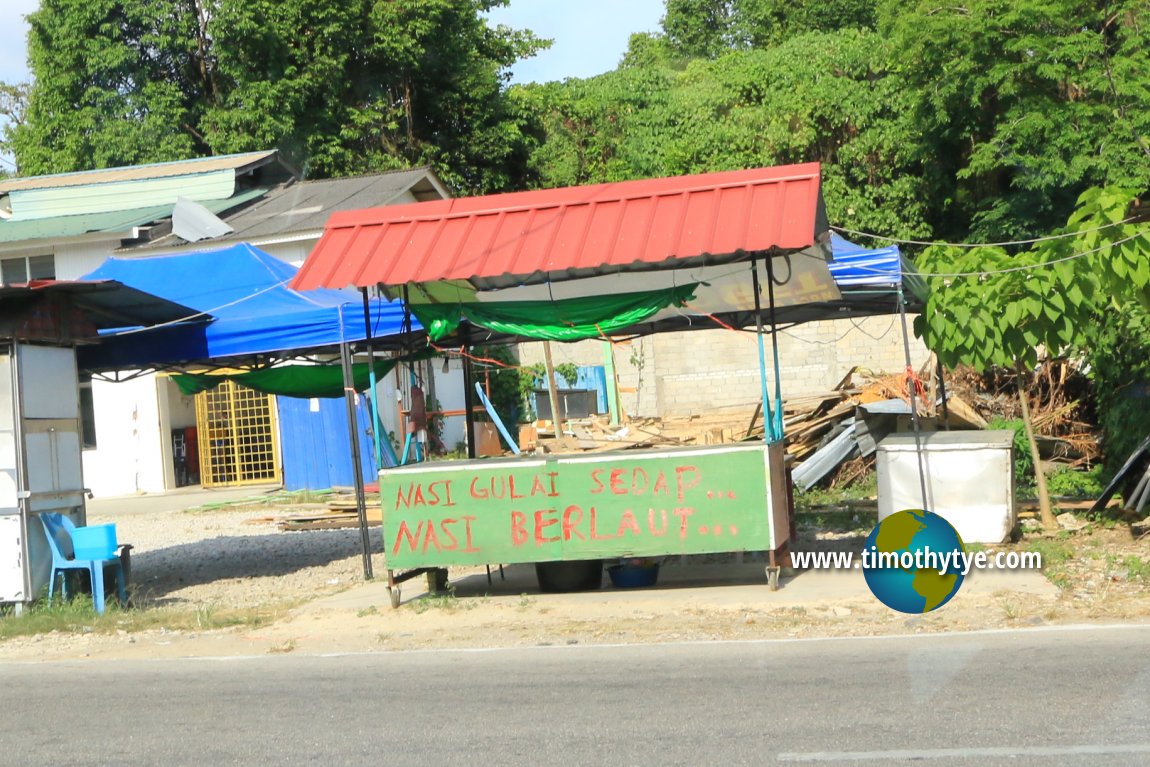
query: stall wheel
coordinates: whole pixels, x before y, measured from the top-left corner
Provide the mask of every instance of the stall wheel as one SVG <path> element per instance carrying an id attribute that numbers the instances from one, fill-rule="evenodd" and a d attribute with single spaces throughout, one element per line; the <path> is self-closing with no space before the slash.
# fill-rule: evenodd
<path id="1" fill-rule="evenodd" d="M 779 580 L 781 567 L 775 566 L 766 566 L 765 571 L 767 578 L 769 590 L 773 591 L 777 591 L 779 587 Z"/>
<path id="2" fill-rule="evenodd" d="M 391 606 L 394 609 L 399 608 L 401 601 L 401 590 L 399 586 L 388 586 L 388 593 Z"/>

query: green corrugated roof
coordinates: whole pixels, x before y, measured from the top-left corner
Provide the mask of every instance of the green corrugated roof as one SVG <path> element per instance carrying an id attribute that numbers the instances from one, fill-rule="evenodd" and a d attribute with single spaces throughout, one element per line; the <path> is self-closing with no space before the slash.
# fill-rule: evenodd
<path id="1" fill-rule="evenodd" d="M 150 224 L 170 218 L 174 205 L 168 204 L 124 211 L 52 217 L 23 221 L 0 220 L 0 243 L 59 239 L 101 232 L 116 233 L 125 232 L 136 226 Z M 245 191 L 226 199 L 199 202 L 213 213 L 220 213 L 267 194 L 265 187 Z"/>

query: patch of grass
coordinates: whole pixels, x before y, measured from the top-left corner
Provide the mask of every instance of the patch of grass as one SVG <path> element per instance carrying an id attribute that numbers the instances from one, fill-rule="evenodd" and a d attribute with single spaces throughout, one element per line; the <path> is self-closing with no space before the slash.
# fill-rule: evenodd
<path id="1" fill-rule="evenodd" d="M 274 645 L 268 649 L 268 653 L 273 654 L 286 654 L 292 652 L 296 649 L 296 643 L 294 639 L 288 639 Z"/>
<path id="2" fill-rule="evenodd" d="M 830 489 L 814 487 L 807 490 L 795 489 L 794 494 L 794 499 L 796 510 L 801 511 L 807 511 L 815 508 L 840 506 L 845 505 L 851 501 L 870 500 L 877 496 L 877 474 L 872 471 L 864 479 L 841 488 Z"/>
<path id="3" fill-rule="evenodd" d="M 438 609 L 450 612 L 473 609 L 478 605 L 473 601 L 466 601 L 458 599 L 453 588 L 449 586 L 446 592 L 439 594 L 431 594 L 425 595 L 408 603 L 408 607 L 418 615 L 433 609 Z"/>
<path id="4" fill-rule="evenodd" d="M 528 609 L 536 604 L 536 599 L 524 593 L 519 597 L 518 608 L 521 611 Z"/>
<path id="5" fill-rule="evenodd" d="M 819 508 L 818 511 L 805 511 L 801 514 L 797 514 L 795 523 L 797 528 L 821 531 L 847 532 L 860 531 L 869 532 L 877 522 L 877 511 L 834 510 L 836 509 Z"/>
<path id="6" fill-rule="evenodd" d="M 1036 539 L 1029 542 L 1027 550 L 1036 552 L 1041 555 L 1044 566 L 1064 563 L 1074 557 L 1074 549 L 1060 536 L 1054 539 L 1042 538 Z"/>
<path id="7" fill-rule="evenodd" d="M 1127 555 L 1123 561 L 1128 580 L 1137 580 L 1150 581 L 1150 560 L 1145 560 L 1136 555 Z"/>
<path id="8" fill-rule="evenodd" d="M 202 631 L 242 626 L 254 628 L 267 625 L 280 618 L 299 602 L 284 602 L 279 604 L 239 609 L 221 608 L 213 604 L 198 605 L 193 609 L 170 607 L 135 608 L 123 609 L 113 600 L 109 602 L 103 615 L 98 615 L 94 610 L 90 596 L 80 595 L 67 602 L 53 601 L 50 605 L 45 601 L 39 601 L 27 606 L 19 616 L 10 611 L 6 614 L 0 613 L 0 640 L 55 632 L 67 634 L 113 634 L 119 632 L 133 633 L 164 629 L 171 631 Z"/>
<path id="9" fill-rule="evenodd" d="M 1075 556 L 1074 548 L 1060 534 L 1053 539 L 1041 538 L 1029 542 L 1027 550 L 1036 552 L 1042 557 L 1043 575 L 1055 585 L 1064 590 L 1070 586 L 1070 578 L 1065 564 Z"/>
<path id="10" fill-rule="evenodd" d="M 357 617 L 361 618 L 366 617 L 373 615 L 377 615 L 378 611 L 375 605 L 371 605 L 366 608 L 362 609 L 357 612 Z"/>

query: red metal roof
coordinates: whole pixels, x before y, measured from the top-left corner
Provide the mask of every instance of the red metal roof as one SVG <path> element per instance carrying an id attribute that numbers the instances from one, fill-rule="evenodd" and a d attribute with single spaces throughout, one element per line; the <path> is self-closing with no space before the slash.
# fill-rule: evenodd
<path id="1" fill-rule="evenodd" d="M 294 289 L 402 284 L 454 279 L 469 280 L 480 288 L 582 277 L 605 273 L 738 260 L 750 252 L 799 250 L 814 243 L 821 213 L 818 163 L 452 199 L 333 213 L 322 236 L 291 284 Z"/>

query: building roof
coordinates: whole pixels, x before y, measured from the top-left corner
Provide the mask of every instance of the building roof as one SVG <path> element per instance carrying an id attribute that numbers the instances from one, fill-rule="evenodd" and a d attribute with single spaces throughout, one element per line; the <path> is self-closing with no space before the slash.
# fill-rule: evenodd
<path id="1" fill-rule="evenodd" d="M 264 243 L 291 238 L 300 235 L 318 237 L 332 212 L 388 205 L 405 193 L 409 193 L 418 200 L 437 200 L 449 196 L 445 188 L 429 168 L 419 168 L 356 177 L 290 182 L 271 190 L 259 201 L 222 218 L 233 230 L 230 234 L 211 240 L 213 247 L 228 242 Z M 173 249 L 189 243 L 173 234 L 139 246 L 144 249 Z"/>
<path id="2" fill-rule="evenodd" d="M 142 208 L 108 212 L 58 216 L 28 220 L 0 220 L 0 244 L 68 238 L 94 233 L 120 234 L 129 237 L 135 236 L 133 230 L 163 221 L 172 215 L 173 203 Z M 199 203 L 212 212 L 218 214 L 244 204 L 265 194 L 267 189 L 258 188 L 244 191 L 226 199 L 204 201 Z"/>
<path id="3" fill-rule="evenodd" d="M 211 172 L 219 170 L 232 170 L 238 173 L 247 172 L 272 161 L 277 154 L 276 150 L 262 151 L 192 159 L 170 162 L 148 164 L 32 177 L 17 177 L 0 180 L 0 195 L 21 191 L 57 188 L 149 179 L 155 179 Z"/>
<path id="4" fill-rule="evenodd" d="M 747 258 L 750 253 L 789 251 L 812 246 L 819 228 L 826 229 L 821 201 L 818 163 L 463 198 L 342 212 L 331 215 L 323 235 L 292 284 L 296 289 L 403 284 L 465 279 L 480 290 L 614 273 L 728 262 Z"/>

